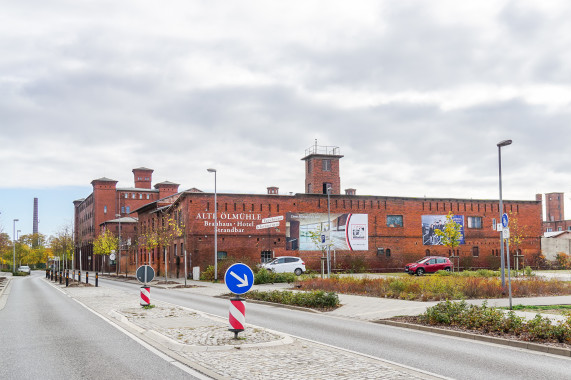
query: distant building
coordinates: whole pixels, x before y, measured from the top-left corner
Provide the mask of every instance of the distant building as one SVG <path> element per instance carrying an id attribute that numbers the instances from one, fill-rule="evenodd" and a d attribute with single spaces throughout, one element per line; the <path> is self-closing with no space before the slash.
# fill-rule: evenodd
<path id="1" fill-rule="evenodd" d="M 134 177 L 134 187 L 117 187 L 118 181 L 104 177 L 92 180 L 93 192 L 85 198 L 74 201 L 74 223 L 75 257 L 76 267 L 80 268 L 80 259 L 82 269 L 101 271 L 102 259 L 93 257 L 93 241 L 100 234 L 102 226 L 111 221 L 130 217 L 137 218 L 136 209 L 148 203 L 177 193 L 179 185 L 168 181 L 155 184 L 152 189 L 152 169 L 141 167 L 132 170 Z"/>
<path id="2" fill-rule="evenodd" d="M 546 260 L 551 261 L 555 261 L 558 254 L 563 253 L 567 255 L 571 255 L 571 231 L 559 231 L 557 232 L 549 232 L 545 233 L 541 240 L 542 253 Z"/>
<path id="3" fill-rule="evenodd" d="M 302 257 L 309 269 L 319 270 L 325 253 L 320 241 L 321 234 L 330 235 L 332 268 L 336 270 L 357 270 L 364 267 L 378 271 L 403 270 L 405 264 L 427 255 L 459 256 L 461 268 L 500 267 L 500 238 L 495 228 L 500 213 L 498 200 L 394 197 L 371 195 L 356 195 L 356 189 L 348 188 L 341 194 L 339 161 L 342 157 L 338 147 L 325 147 L 314 145 L 305 151 L 305 193 L 280 195 L 277 186 L 267 187 L 267 194 L 217 193 L 217 260 L 231 257 L 252 263 L 266 262 L 277 256 L 293 255 Z M 168 246 L 147 250 L 143 245 L 137 248 L 138 257 L 129 260 L 140 262 L 148 261 L 159 272 L 164 270 L 165 262 L 171 276 L 184 272 L 184 252 L 187 253 L 187 272 L 192 273 L 191 268 L 197 266 L 203 271 L 214 262 L 214 193 L 204 193 L 197 190 L 183 192 L 149 202 L 137 209 L 139 234 L 152 230 L 163 223 L 164 218 L 171 218 L 185 228 L 183 234 L 174 238 Z M 518 225 L 526 227 L 522 245 L 511 249 L 530 261 L 531 257 L 540 253 L 540 240 L 542 233 L 542 200 L 522 201 L 504 200 L 504 211 L 518 219 Z M 442 227 L 450 211 L 463 227 L 463 244 L 453 250 L 442 245 L 434 230 Z M 330 191 L 328 213 L 328 187 Z"/>
<path id="4" fill-rule="evenodd" d="M 571 231 L 571 220 L 564 220 L 564 193 L 559 192 L 545 193 L 545 213 L 546 217 L 543 223 L 543 232 L 545 233 L 550 232 Z M 537 197 L 541 200 L 542 195 L 538 193 Z"/>

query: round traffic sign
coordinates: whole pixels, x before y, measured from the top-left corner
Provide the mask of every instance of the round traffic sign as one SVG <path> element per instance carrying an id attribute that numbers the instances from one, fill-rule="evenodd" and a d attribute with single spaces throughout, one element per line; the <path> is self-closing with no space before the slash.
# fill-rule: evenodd
<path id="1" fill-rule="evenodd" d="M 137 279 L 141 282 L 146 284 L 146 283 L 151 281 L 154 279 L 155 273 L 154 269 L 151 266 L 147 265 L 142 265 L 137 269 L 136 274 Z"/>
<path id="2" fill-rule="evenodd" d="M 507 214 L 505 212 L 502 216 L 502 224 L 503 228 L 507 228 L 508 227 L 509 219 Z"/>
<path id="3" fill-rule="evenodd" d="M 226 285 L 230 291 L 236 294 L 244 294 L 250 290 L 254 282 L 254 277 L 253 272 L 250 267 L 244 264 L 240 263 L 236 263 L 229 267 L 225 273 L 224 280 Z"/>

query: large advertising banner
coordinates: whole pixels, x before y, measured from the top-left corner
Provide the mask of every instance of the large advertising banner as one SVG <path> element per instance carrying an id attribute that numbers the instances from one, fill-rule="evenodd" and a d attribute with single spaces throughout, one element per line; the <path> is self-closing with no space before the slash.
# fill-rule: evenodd
<path id="1" fill-rule="evenodd" d="M 444 231 L 447 215 L 422 215 L 422 225 L 423 245 L 444 245 L 441 241 L 441 237 L 436 234 L 435 231 L 436 229 Z M 464 215 L 453 215 L 452 219 L 461 226 L 461 237 L 460 244 L 465 244 L 464 237 Z"/>
<path id="2" fill-rule="evenodd" d="M 368 214 L 348 214 L 331 213 L 330 218 L 331 223 L 328 224 L 328 213 L 287 213 L 286 218 L 286 250 L 321 250 L 323 247 L 320 240 L 321 233 L 329 234 L 330 238 L 330 249 L 339 250 L 368 250 Z"/>

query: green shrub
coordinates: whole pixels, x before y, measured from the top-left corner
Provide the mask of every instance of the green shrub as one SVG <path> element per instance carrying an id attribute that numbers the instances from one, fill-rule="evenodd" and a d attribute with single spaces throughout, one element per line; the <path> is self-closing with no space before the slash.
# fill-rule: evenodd
<path id="1" fill-rule="evenodd" d="M 468 305 L 464 302 L 453 302 L 447 301 L 428 308 L 419 318 L 420 322 L 432 325 L 451 325 L 473 330 L 478 330 L 486 332 L 500 332 L 515 335 L 520 335 L 524 339 L 530 341 L 555 341 L 563 343 L 571 343 L 571 316 L 564 322 L 553 324 L 550 319 L 537 314 L 533 319 L 525 322 L 523 317 L 519 317 L 512 310 L 505 314 L 499 309 L 488 307 L 485 302 L 482 306 Z"/>
<path id="2" fill-rule="evenodd" d="M 254 276 L 254 284 L 279 283 L 291 283 L 296 281 L 297 277 L 294 273 L 277 273 L 261 268 Z"/>
<path id="3" fill-rule="evenodd" d="M 532 276 L 532 268 L 530 266 L 526 266 L 524 272 L 525 270 L 525 275 L 528 276 Z"/>
<path id="4" fill-rule="evenodd" d="M 334 308 L 339 306 L 339 300 L 338 295 L 332 292 L 317 291 L 303 292 L 281 291 L 276 290 L 268 292 L 258 291 L 252 291 L 243 295 L 245 298 L 290 305 L 315 308 L 326 309 Z"/>
<path id="5" fill-rule="evenodd" d="M 450 271 L 442 270 L 438 270 L 435 274 L 439 276 L 453 276 L 454 274 Z"/>
<path id="6" fill-rule="evenodd" d="M 200 275 L 200 280 L 207 281 L 214 281 L 214 267 L 212 266 L 208 266 L 205 271 L 203 271 Z"/>

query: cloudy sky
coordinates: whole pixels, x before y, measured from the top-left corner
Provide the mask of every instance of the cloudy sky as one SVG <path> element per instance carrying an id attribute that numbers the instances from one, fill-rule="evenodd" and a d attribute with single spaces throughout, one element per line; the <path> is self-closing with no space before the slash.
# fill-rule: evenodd
<path id="1" fill-rule="evenodd" d="M 31 233 L 33 196 L 40 198 L 40 232 L 50 235 L 73 218 L 72 201 L 91 193 L 90 180 L 104 176 L 118 180 L 121 187 L 133 186 L 132 168 L 143 166 L 155 169 L 154 182 L 168 180 L 181 184 L 180 190 L 194 187 L 213 192 L 213 177 L 205 168 L 216 167 L 219 192 L 265 193 L 267 186 L 279 186 L 281 194 L 304 192 L 303 152 L 317 140 L 319 145 L 339 146 L 344 157 L 341 161 L 341 188 L 356 188 L 358 195 L 413 196 L 498 199 L 498 141 L 511 138 L 514 144 L 502 150 L 504 199 L 533 200 L 536 193 L 566 192 L 567 209 L 571 209 L 571 3 L 567 1 L 440 1 L 310 1 L 124 0 L 20 0 L 2 4 L 0 24 L 0 224 L 11 236 L 14 218 L 21 219 L 16 228 Z"/>

